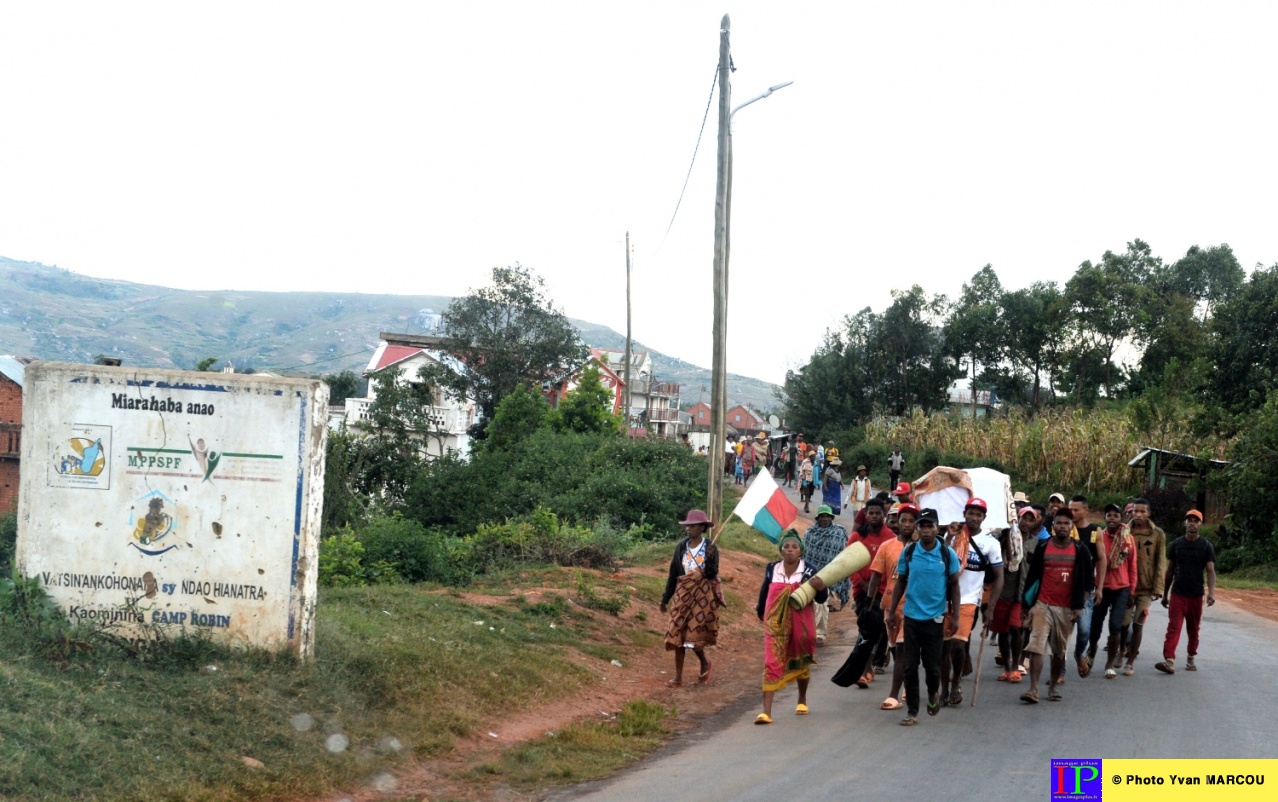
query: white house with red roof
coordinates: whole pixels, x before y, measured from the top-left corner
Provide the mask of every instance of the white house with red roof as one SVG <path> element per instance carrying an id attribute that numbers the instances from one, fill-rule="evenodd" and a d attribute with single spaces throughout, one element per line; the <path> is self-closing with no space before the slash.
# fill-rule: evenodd
<path id="1" fill-rule="evenodd" d="M 428 416 L 432 429 L 426 443 L 427 456 L 439 456 L 453 451 L 463 456 L 468 453 L 470 440 L 469 429 L 480 417 L 480 409 L 472 398 L 459 399 L 443 389 L 426 387 L 419 376 L 420 369 L 427 364 L 441 364 L 454 371 L 468 370 L 458 359 L 432 346 L 438 345 L 438 338 L 418 335 L 381 332 L 382 340 L 373 354 L 363 374 L 370 378 L 388 369 L 399 369 L 401 383 L 420 385 L 424 392 L 430 393 L 432 402 Z M 376 396 L 376 383 L 370 380 L 366 398 L 347 398 L 343 415 L 335 423 L 357 431 L 368 418 L 368 411 Z"/>

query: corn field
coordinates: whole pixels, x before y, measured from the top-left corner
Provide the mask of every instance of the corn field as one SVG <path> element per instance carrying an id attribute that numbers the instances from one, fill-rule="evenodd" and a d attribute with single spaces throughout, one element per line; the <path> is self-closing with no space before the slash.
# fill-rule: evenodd
<path id="1" fill-rule="evenodd" d="M 1225 444 L 1215 439 L 1194 437 L 1186 420 L 1180 425 L 1160 426 L 1153 430 L 1141 430 L 1124 411 L 1066 409 L 1041 411 L 1033 416 L 1017 411 L 984 420 L 941 414 L 926 415 L 917 410 L 908 418 L 893 420 L 877 419 L 866 426 L 867 441 L 881 446 L 900 446 L 908 452 L 930 449 L 996 460 L 1004 465 L 1018 484 L 1086 491 L 1136 489 L 1141 479 L 1127 463 L 1145 446 L 1222 458 Z"/>

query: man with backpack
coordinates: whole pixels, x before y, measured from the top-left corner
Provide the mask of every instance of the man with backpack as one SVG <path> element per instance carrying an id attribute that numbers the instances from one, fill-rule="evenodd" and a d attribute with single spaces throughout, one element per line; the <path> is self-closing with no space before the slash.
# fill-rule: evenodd
<path id="1" fill-rule="evenodd" d="M 964 567 L 959 576 L 960 606 L 956 612 L 958 619 L 955 635 L 948 641 L 942 664 L 942 702 L 955 707 L 962 703 L 961 679 L 968 656 L 969 641 L 975 626 L 978 609 L 984 608 L 983 595 L 987 579 L 991 587 L 990 598 L 996 601 L 1000 596 L 1004 582 L 1002 549 L 997 539 L 980 531 L 989 507 L 982 498 L 972 497 L 965 506 L 964 515 L 965 520 L 950 544 Z"/>
<path id="2" fill-rule="evenodd" d="M 1025 651 L 1030 654 L 1030 689 L 1020 696 L 1022 701 L 1033 704 L 1039 703 L 1038 685 L 1042 670 L 1044 650 L 1051 649 L 1050 675 L 1048 701 L 1060 701 L 1062 697 L 1057 687 L 1063 676 L 1070 635 L 1083 610 L 1093 577 L 1090 552 L 1084 544 L 1073 539 L 1074 519 L 1067 507 L 1058 509 L 1052 520 L 1052 537 L 1040 545 L 1032 557 L 1027 578 L 1026 603 L 1030 608 L 1031 636 Z"/>
<path id="3" fill-rule="evenodd" d="M 955 635 L 958 623 L 957 615 L 951 615 L 946 623 L 947 610 L 958 612 L 960 600 L 958 578 L 961 567 L 957 554 L 937 538 L 937 513 L 932 508 L 920 512 L 917 529 L 920 540 L 905 547 L 897 563 L 897 578 L 887 610 L 895 610 L 904 600 L 902 649 L 907 707 L 907 716 L 900 722 L 902 726 L 916 725 L 920 705 L 918 672 L 921 661 L 925 673 L 928 692 L 927 709 L 929 716 L 939 713 L 940 662 L 944 640 Z"/>
<path id="4" fill-rule="evenodd" d="M 855 607 L 858 630 L 858 641 L 844 664 L 844 668 L 857 667 L 857 675 L 850 677 L 841 668 L 842 679 L 848 679 L 844 686 L 853 682 L 860 688 L 867 688 L 874 678 L 874 669 L 869 668 L 871 657 L 877 662 L 886 659 L 887 631 L 880 600 L 868 593 L 873 575 L 872 567 L 868 565 L 851 576 L 852 597 Z M 893 542 L 897 535 L 884 524 L 884 504 L 880 501 L 872 499 L 866 509 L 867 523 L 855 529 L 845 545 L 849 546 L 856 542 L 862 542 L 873 560 L 882 545 Z"/>

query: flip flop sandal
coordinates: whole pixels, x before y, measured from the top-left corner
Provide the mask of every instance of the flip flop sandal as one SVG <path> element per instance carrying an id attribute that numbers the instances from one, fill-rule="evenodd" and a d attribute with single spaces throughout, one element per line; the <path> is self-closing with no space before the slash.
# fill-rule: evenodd
<path id="1" fill-rule="evenodd" d="M 948 702 L 949 706 L 961 706 L 963 700 L 963 696 L 961 690 L 956 689 L 951 692 Z"/>
<path id="2" fill-rule="evenodd" d="M 1003 671 L 996 679 L 996 681 L 1004 682 L 1008 682 L 1010 680 L 1011 672 L 1007 671 Z"/>
<path id="3" fill-rule="evenodd" d="M 672 679 L 666 681 L 665 686 L 671 688 L 675 688 L 682 687 L 683 682 Z"/>
<path id="4" fill-rule="evenodd" d="M 1022 672 L 1018 671 L 1011 671 L 1009 677 L 1007 681 L 1010 683 L 1020 683 L 1023 678 Z"/>
<path id="5" fill-rule="evenodd" d="M 805 704 L 801 703 L 796 706 L 795 715 L 799 716 L 809 715 L 809 707 Z"/>
<path id="6" fill-rule="evenodd" d="M 1080 678 L 1085 678 L 1089 676 L 1091 668 L 1091 663 L 1084 658 L 1079 660 L 1077 666 L 1078 674 Z"/>
<path id="7" fill-rule="evenodd" d="M 1036 692 L 1032 691 L 1027 691 L 1019 696 L 1021 701 L 1031 704 L 1036 704 L 1039 702 L 1039 698 Z"/>
<path id="8" fill-rule="evenodd" d="M 901 708 L 902 706 L 901 702 L 895 698 L 890 697 L 880 704 L 880 710 L 895 710 Z"/>
<path id="9" fill-rule="evenodd" d="M 713 667 L 713 663 L 707 660 L 707 665 L 705 670 L 698 675 L 698 684 L 706 684 L 710 678 Z"/>
<path id="10" fill-rule="evenodd" d="M 1122 672 L 1121 672 L 1123 676 L 1133 676 L 1135 672 L 1133 666 L 1129 664 L 1123 668 Z"/>
<path id="11" fill-rule="evenodd" d="M 1197 671 L 1197 667 L 1193 662 L 1189 662 L 1184 669 L 1187 671 Z"/>
<path id="12" fill-rule="evenodd" d="M 1161 661 L 1163 662 L 1156 663 L 1154 667 L 1161 672 L 1168 674 L 1174 674 L 1175 672 L 1174 665 L 1167 661 Z"/>
<path id="13" fill-rule="evenodd" d="M 914 716 L 908 716 L 899 722 L 901 726 L 914 726 L 918 724 L 918 719 Z"/>
<path id="14" fill-rule="evenodd" d="M 1063 697 L 1058 690 L 1053 689 L 1049 693 L 1048 697 L 1048 701 L 1057 702 L 1062 701 Z"/>
<path id="15" fill-rule="evenodd" d="M 759 725 L 764 725 L 773 723 L 771 718 L 768 714 L 764 713 L 760 713 L 755 719 L 754 724 Z"/>
<path id="16" fill-rule="evenodd" d="M 1112 668 L 1105 670 L 1105 678 L 1111 680 L 1117 678 L 1117 671 Z"/>
<path id="17" fill-rule="evenodd" d="M 941 702 L 934 703 L 929 701 L 927 704 L 927 712 L 929 716 L 934 716 L 938 715 L 941 706 Z"/>

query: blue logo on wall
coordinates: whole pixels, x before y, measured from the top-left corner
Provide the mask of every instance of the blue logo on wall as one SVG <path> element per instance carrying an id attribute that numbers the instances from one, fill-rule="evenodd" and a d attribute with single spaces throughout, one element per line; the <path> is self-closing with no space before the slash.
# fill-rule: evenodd
<path id="1" fill-rule="evenodd" d="M 1102 798 L 1103 783 L 1102 778 L 1102 759 L 1088 759 L 1068 758 L 1051 760 L 1051 801 L 1085 802 L 1099 802 Z"/>

